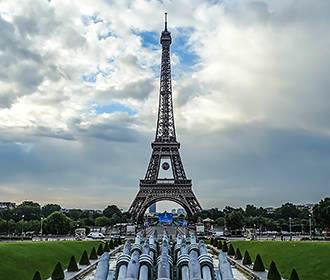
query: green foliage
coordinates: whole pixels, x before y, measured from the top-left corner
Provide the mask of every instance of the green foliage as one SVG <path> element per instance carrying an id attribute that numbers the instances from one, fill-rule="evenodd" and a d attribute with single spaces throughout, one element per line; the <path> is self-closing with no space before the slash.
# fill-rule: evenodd
<path id="1" fill-rule="evenodd" d="M 111 250 L 115 248 L 114 243 L 115 242 L 111 239 L 109 242 L 109 247 Z"/>
<path id="2" fill-rule="evenodd" d="M 118 239 L 115 239 L 114 242 L 114 246 L 115 248 L 118 247 L 119 244 Z"/>
<path id="3" fill-rule="evenodd" d="M 64 280 L 64 272 L 62 266 L 60 262 L 58 262 L 55 267 L 51 277 L 52 280 Z"/>
<path id="4" fill-rule="evenodd" d="M 90 263 L 88 257 L 87 252 L 85 249 L 80 259 L 79 264 L 82 265 L 89 265 Z"/>
<path id="5" fill-rule="evenodd" d="M 76 256 L 71 256 L 67 270 L 69 271 L 67 272 L 75 272 L 79 270 L 75 257 Z"/>
<path id="6" fill-rule="evenodd" d="M 289 280 L 299 280 L 298 274 L 297 273 L 295 269 L 293 269 L 290 276 Z"/>
<path id="7" fill-rule="evenodd" d="M 119 238 L 118 241 L 118 245 L 122 245 L 123 244 L 121 238 Z"/>
<path id="8" fill-rule="evenodd" d="M 110 249 L 109 244 L 107 241 L 104 246 L 104 252 L 110 252 Z"/>
<path id="9" fill-rule="evenodd" d="M 216 247 L 217 245 L 217 249 L 222 249 L 223 245 L 222 246 L 222 241 L 220 240 L 218 241 Z"/>
<path id="10" fill-rule="evenodd" d="M 216 225 L 220 226 L 224 226 L 225 221 L 224 217 L 218 217 L 215 221 Z"/>
<path id="11" fill-rule="evenodd" d="M 243 262 L 242 260 L 243 265 L 251 265 L 252 263 L 251 258 L 248 251 L 246 250 L 244 255 Z"/>
<path id="12" fill-rule="evenodd" d="M 328 227 L 329 229 L 330 227 L 330 197 L 327 197 L 323 200 L 322 200 L 317 204 L 313 207 L 313 215 L 317 223 L 321 225 L 324 228 Z"/>
<path id="13" fill-rule="evenodd" d="M 270 267 L 267 275 L 267 279 L 270 280 L 281 280 L 281 276 L 277 269 L 276 265 L 274 261 L 272 261 L 270 265 Z"/>
<path id="14" fill-rule="evenodd" d="M 119 216 L 121 216 L 122 213 L 121 212 L 119 208 L 115 205 L 110 205 L 106 207 L 103 211 L 103 215 L 109 218 L 112 218 L 113 215 L 116 214 Z"/>
<path id="15" fill-rule="evenodd" d="M 32 280 L 41 280 L 41 276 L 39 271 L 36 271 L 34 275 Z"/>
<path id="16" fill-rule="evenodd" d="M 45 219 L 43 223 L 44 231 L 48 233 L 55 234 L 66 234 L 70 232 L 71 226 L 71 219 L 61 212 L 55 211 L 57 212 L 54 212 Z"/>
<path id="17" fill-rule="evenodd" d="M 102 217 L 97 217 L 95 220 L 95 225 L 97 226 L 101 226 L 101 227 L 110 225 L 110 218 L 109 218 L 105 216 L 100 216 Z"/>
<path id="18" fill-rule="evenodd" d="M 229 245 L 228 254 L 230 256 L 234 256 L 235 255 L 235 251 L 233 245 L 231 244 Z"/>
<path id="19" fill-rule="evenodd" d="M 41 209 L 41 214 L 44 216 L 42 217 L 47 217 L 54 212 L 59 211 L 61 210 L 61 206 L 57 204 L 48 204 L 44 206 Z"/>
<path id="20" fill-rule="evenodd" d="M 261 272 L 265 271 L 265 268 L 262 260 L 260 255 L 258 254 L 257 254 L 253 267 L 253 271 Z"/>
<path id="21" fill-rule="evenodd" d="M 96 260 L 98 258 L 97 255 L 95 248 L 96 247 L 93 247 L 91 253 L 90 252 L 90 257 L 88 257 L 92 260 Z"/>
<path id="22" fill-rule="evenodd" d="M 241 252 L 240 252 L 239 248 L 236 249 L 235 258 L 237 260 L 241 260 L 242 258 Z"/>
<path id="23" fill-rule="evenodd" d="M 237 230 L 242 228 L 244 224 L 244 213 L 243 209 L 239 208 L 240 209 L 229 210 L 232 212 L 228 212 L 225 214 L 226 226 L 232 230 Z"/>
<path id="24" fill-rule="evenodd" d="M 222 251 L 224 252 L 228 252 L 228 246 L 226 241 L 225 240 L 222 247 Z"/>
<path id="25" fill-rule="evenodd" d="M 102 243 L 100 243 L 97 250 L 97 255 L 101 256 L 104 252 L 103 246 Z"/>

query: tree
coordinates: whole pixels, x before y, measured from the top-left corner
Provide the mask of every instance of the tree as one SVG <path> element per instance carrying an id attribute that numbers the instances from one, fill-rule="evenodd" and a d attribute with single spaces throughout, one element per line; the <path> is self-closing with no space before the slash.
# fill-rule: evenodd
<path id="1" fill-rule="evenodd" d="M 281 276 L 277 269 L 276 265 L 274 261 L 272 261 L 270 265 L 270 267 L 267 275 L 267 279 L 270 280 L 281 280 Z"/>
<path id="2" fill-rule="evenodd" d="M 244 224 L 244 219 L 243 210 L 241 209 L 234 209 L 233 211 L 225 214 L 225 216 L 226 226 L 232 230 L 237 230 L 242 228 Z"/>
<path id="3" fill-rule="evenodd" d="M 24 218 L 24 220 L 40 220 L 41 215 L 41 211 L 40 206 L 39 204 L 32 201 L 24 201 L 24 202 L 17 206 L 18 207 L 12 210 L 12 211 L 14 219 L 17 221 L 22 220 L 20 219 Z"/>
<path id="4" fill-rule="evenodd" d="M 121 216 L 122 213 L 121 212 L 119 208 L 115 205 L 110 205 L 106 207 L 103 211 L 103 215 L 109 218 L 112 218 L 113 215 L 116 214 L 120 216 Z"/>
<path id="5" fill-rule="evenodd" d="M 317 204 L 313 207 L 313 215 L 316 221 L 321 227 L 322 228 L 330 228 L 330 197 L 327 197 L 323 200 L 322 200 Z"/>
<path id="6" fill-rule="evenodd" d="M 235 258 L 237 260 L 241 260 L 242 258 L 241 252 L 240 252 L 239 248 L 236 249 Z"/>
<path id="7" fill-rule="evenodd" d="M 41 280 L 41 276 L 39 271 L 36 271 L 34 275 L 32 280 Z"/>
<path id="8" fill-rule="evenodd" d="M 95 225 L 98 226 L 102 226 L 100 227 L 107 226 L 110 224 L 110 218 L 109 218 L 105 216 L 100 216 L 102 217 L 97 217 L 95 220 Z"/>
<path id="9" fill-rule="evenodd" d="M 235 255 L 235 251 L 233 245 L 231 244 L 229 245 L 228 254 L 230 256 L 234 256 Z"/>
<path id="10" fill-rule="evenodd" d="M 104 251 L 102 243 L 100 243 L 97 250 L 97 253 L 100 257 L 104 252 Z"/>
<path id="11" fill-rule="evenodd" d="M 55 267 L 51 277 L 52 280 L 64 280 L 64 272 L 62 266 L 60 262 L 58 262 Z"/>
<path id="12" fill-rule="evenodd" d="M 77 221 L 81 216 L 82 214 L 82 210 L 80 209 L 70 209 L 67 213 L 66 215 L 73 220 Z"/>
<path id="13" fill-rule="evenodd" d="M 287 221 L 290 218 L 298 218 L 300 214 L 300 212 L 298 208 L 294 205 L 291 203 L 287 203 L 285 204 L 284 204 L 279 208 L 276 209 L 274 215 L 276 219 L 283 219 Z"/>
<path id="14" fill-rule="evenodd" d="M 252 263 L 251 258 L 247 250 L 246 250 L 244 255 L 243 262 L 242 260 L 243 265 L 251 265 Z"/>
<path id="15" fill-rule="evenodd" d="M 75 272 L 79 270 L 76 260 L 74 255 L 72 256 L 71 256 L 67 270 L 69 272 Z"/>
<path id="16" fill-rule="evenodd" d="M 257 254 L 253 267 L 253 271 L 261 272 L 265 271 L 265 268 L 262 260 L 259 254 Z"/>
<path id="17" fill-rule="evenodd" d="M 44 205 L 41 209 L 41 213 L 43 217 L 47 217 L 54 212 L 59 211 L 61 210 L 61 206 L 57 204 L 48 204 Z"/>
<path id="18" fill-rule="evenodd" d="M 79 264 L 82 265 L 89 265 L 90 263 L 88 257 L 87 252 L 85 249 L 80 259 Z"/>
<path id="19" fill-rule="evenodd" d="M 106 242 L 103 249 L 105 253 L 106 252 L 110 252 L 110 250 L 108 242 Z"/>
<path id="20" fill-rule="evenodd" d="M 45 232 L 53 234 L 65 234 L 69 233 L 72 225 L 71 224 L 71 219 L 67 217 L 67 216 L 60 212 L 56 211 L 47 217 L 44 222 L 44 228 Z"/>
<path id="21" fill-rule="evenodd" d="M 225 221 L 224 217 L 218 217 L 215 221 L 215 223 L 219 226 L 224 226 Z"/>
<path id="22" fill-rule="evenodd" d="M 225 240 L 222 247 L 222 251 L 224 252 L 228 252 L 228 248 L 227 243 Z"/>
<path id="23" fill-rule="evenodd" d="M 96 260 L 98 258 L 97 255 L 95 248 L 94 246 L 91 251 L 89 259 L 92 260 Z"/>
<path id="24" fill-rule="evenodd" d="M 109 247 L 110 249 L 114 249 L 115 248 L 114 243 L 115 242 L 111 239 L 109 242 Z"/>
<path id="25" fill-rule="evenodd" d="M 299 280 L 298 274 L 297 273 L 295 269 L 293 269 L 290 276 L 289 280 Z"/>

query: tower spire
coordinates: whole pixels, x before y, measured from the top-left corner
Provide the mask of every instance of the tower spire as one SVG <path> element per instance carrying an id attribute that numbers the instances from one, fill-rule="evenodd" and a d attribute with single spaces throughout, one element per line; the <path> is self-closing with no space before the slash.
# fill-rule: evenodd
<path id="1" fill-rule="evenodd" d="M 171 74 L 170 49 L 171 41 L 171 33 L 167 29 L 167 13 L 165 13 L 165 30 L 161 32 L 160 42 L 162 46 L 161 68 L 160 79 L 160 87 L 159 102 L 158 117 L 156 135 L 155 142 L 176 142 L 176 138 L 175 131 L 173 109 L 172 95 Z"/>
<path id="2" fill-rule="evenodd" d="M 165 12 L 165 31 L 167 31 L 167 12 Z"/>

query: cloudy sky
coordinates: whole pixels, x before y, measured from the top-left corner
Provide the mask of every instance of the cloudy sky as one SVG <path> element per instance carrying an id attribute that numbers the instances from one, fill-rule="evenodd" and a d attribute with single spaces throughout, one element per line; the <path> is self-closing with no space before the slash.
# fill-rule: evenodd
<path id="1" fill-rule="evenodd" d="M 116 204 L 126 210 L 137 192 L 139 179 L 144 177 L 151 151 L 150 143 L 154 138 L 158 103 L 160 51 L 159 35 L 163 27 L 163 12 L 169 12 L 169 28 L 172 33 L 172 66 L 174 105 L 177 136 L 181 144 L 181 154 L 186 171 L 193 181 L 193 188 L 203 207 L 245 206 L 248 202 L 261 206 L 278 206 L 287 201 L 296 203 L 315 202 L 330 194 L 330 0 L 276 0 L 260 1 L 238 0 L 211 1 L 101 0 L 86 1 L 76 0 L 0 0 L 0 201 L 12 201 L 33 200 L 42 203 L 60 203 L 63 207 L 102 208 L 109 204 Z"/>

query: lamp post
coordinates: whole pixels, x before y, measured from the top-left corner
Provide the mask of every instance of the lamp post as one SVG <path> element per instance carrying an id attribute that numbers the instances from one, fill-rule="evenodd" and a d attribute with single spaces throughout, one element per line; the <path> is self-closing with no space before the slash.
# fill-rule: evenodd
<path id="1" fill-rule="evenodd" d="M 292 218 L 290 216 L 289 219 L 289 228 L 290 236 L 290 240 L 292 240 L 291 226 L 291 222 Z"/>
<path id="2" fill-rule="evenodd" d="M 41 217 L 41 224 L 40 233 L 41 237 L 43 233 L 43 219 L 45 218 Z"/>
<path id="3" fill-rule="evenodd" d="M 21 232 L 21 236 L 23 242 L 23 231 L 24 219 L 24 215 L 22 215 L 22 221 Z"/>
<path id="4" fill-rule="evenodd" d="M 312 216 L 313 215 L 309 214 L 309 221 L 310 235 L 310 239 L 312 239 L 312 219 L 311 221 Z"/>

